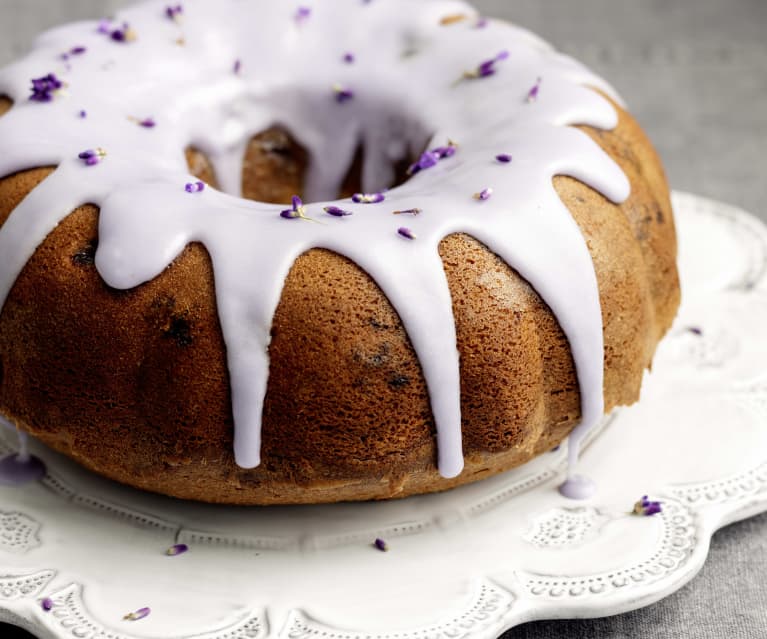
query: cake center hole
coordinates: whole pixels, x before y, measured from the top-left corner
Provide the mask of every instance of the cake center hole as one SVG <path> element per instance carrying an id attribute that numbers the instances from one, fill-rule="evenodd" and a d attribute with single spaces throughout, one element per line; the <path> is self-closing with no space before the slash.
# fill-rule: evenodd
<path id="1" fill-rule="evenodd" d="M 281 124 L 275 124 L 257 133 L 250 138 L 238 163 L 227 162 L 225 166 L 241 165 L 238 194 L 247 199 L 274 204 L 287 204 L 295 194 L 307 201 L 342 199 L 359 192 L 379 192 L 399 185 L 408 180 L 408 169 L 419 156 L 429 141 L 430 131 L 420 123 L 404 118 L 376 105 L 368 111 L 363 104 L 336 104 L 331 96 L 324 96 L 325 109 L 336 109 L 332 117 L 348 117 L 349 122 L 327 120 L 330 131 L 324 132 L 315 121 L 312 128 L 304 137 L 312 143 L 302 144 L 302 132 Z M 201 180 L 216 188 L 233 191 L 238 180 L 223 179 L 211 158 L 198 148 L 190 147 L 185 151 L 190 172 Z M 358 131 L 356 145 L 336 144 L 334 137 L 348 136 L 350 131 Z"/>

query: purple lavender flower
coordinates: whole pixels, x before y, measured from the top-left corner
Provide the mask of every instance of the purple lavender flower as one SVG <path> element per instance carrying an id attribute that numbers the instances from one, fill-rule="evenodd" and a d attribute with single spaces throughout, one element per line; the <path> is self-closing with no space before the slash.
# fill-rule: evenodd
<path id="1" fill-rule="evenodd" d="M 48 612 L 49 611 L 54 607 L 54 603 L 52 599 L 48 597 L 46 597 L 41 600 L 41 607 L 44 611 Z"/>
<path id="2" fill-rule="evenodd" d="M 351 100 L 354 98 L 354 92 L 350 89 L 337 84 L 333 86 L 333 90 L 336 98 L 336 101 L 342 104 Z"/>
<path id="3" fill-rule="evenodd" d="M 493 188 L 488 187 L 479 192 L 474 194 L 473 198 L 480 201 L 484 201 L 489 200 L 493 193 Z"/>
<path id="4" fill-rule="evenodd" d="M 82 119 L 86 119 L 88 115 L 86 110 L 80 110 L 78 114 L 78 117 Z"/>
<path id="5" fill-rule="evenodd" d="M 204 191 L 205 187 L 205 183 L 201 181 L 190 183 L 185 184 L 185 191 L 188 193 L 198 193 Z"/>
<path id="6" fill-rule="evenodd" d="M 487 27 L 489 23 L 489 22 L 488 18 L 484 17 L 479 17 L 481 18 L 478 18 L 474 26 L 478 29 L 483 29 Z"/>
<path id="7" fill-rule="evenodd" d="M 416 236 L 412 230 L 406 227 L 400 227 L 397 232 L 401 236 L 407 239 L 411 240 L 415 240 L 417 236 Z"/>
<path id="8" fill-rule="evenodd" d="M 504 153 L 496 156 L 495 158 L 497 162 L 504 164 L 510 163 L 512 160 L 512 156 L 509 154 Z"/>
<path id="9" fill-rule="evenodd" d="M 156 127 L 156 122 L 153 118 L 149 117 L 150 118 L 146 118 L 139 120 L 137 118 L 136 123 L 143 128 L 152 128 Z"/>
<path id="10" fill-rule="evenodd" d="M 241 73 L 242 67 L 242 63 L 241 59 L 236 59 L 233 66 L 233 71 L 235 75 L 239 75 Z"/>
<path id="11" fill-rule="evenodd" d="M 662 512 L 661 502 L 649 500 L 647 495 L 643 495 L 640 500 L 635 503 L 633 513 L 642 516 L 651 516 Z"/>
<path id="12" fill-rule="evenodd" d="M 184 553 L 190 550 L 186 544 L 175 544 L 166 550 L 166 555 L 171 556 L 176 556 Z"/>
<path id="13" fill-rule="evenodd" d="M 344 210 L 336 206 L 331 206 L 324 207 L 324 211 L 330 215 L 336 217 L 342 217 L 354 215 L 352 211 Z"/>
<path id="14" fill-rule="evenodd" d="M 539 77 L 536 82 L 531 88 L 528 92 L 526 99 L 527 102 L 533 102 L 537 100 L 539 95 L 540 87 L 542 79 Z"/>
<path id="15" fill-rule="evenodd" d="M 425 151 L 420 157 L 418 161 L 414 166 L 417 167 L 417 170 L 422 170 L 430 168 L 437 165 L 442 156 L 438 152 L 432 151 Z"/>
<path id="16" fill-rule="evenodd" d="M 384 540 L 380 538 L 376 538 L 373 544 L 376 549 L 383 552 L 387 552 L 389 549 L 388 545 Z"/>
<path id="17" fill-rule="evenodd" d="M 76 46 L 65 52 L 60 55 L 59 58 L 64 61 L 68 61 L 71 57 L 80 55 L 84 54 L 87 50 L 87 48 L 83 46 Z"/>
<path id="18" fill-rule="evenodd" d="M 461 79 L 473 79 L 484 78 L 495 74 L 497 71 L 496 65 L 509 57 L 509 53 L 506 49 L 497 54 L 494 58 L 483 61 L 475 70 L 464 72 L 464 73 Z"/>
<path id="19" fill-rule="evenodd" d="M 418 161 L 410 166 L 407 171 L 408 175 L 414 175 L 421 171 L 435 166 L 440 160 L 451 157 L 455 155 L 457 146 L 454 142 L 448 140 L 448 145 L 430 150 L 423 153 L 420 157 Z"/>
<path id="20" fill-rule="evenodd" d="M 146 617 L 151 613 L 151 609 L 148 607 L 144 607 L 132 612 L 126 614 L 123 618 L 124 620 L 133 621 L 137 621 L 142 619 Z"/>
<path id="21" fill-rule="evenodd" d="M 40 78 L 33 79 L 32 83 L 30 100 L 40 102 L 51 102 L 55 96 L 55 93 L 64 87 L 64 84 L 55 74 L 51 73 Z"/>
<path id="22" fill-rule="evenodd" d="M 179 4 L 175 5 L 167 6 L 165 12 L 167 17 L 172 20 L 177 21 L 182 17 L 183 11 L 183 6 Z"/>
<path id="23" fill-rule="evenodd" d="M 433 151 L 438 154 L 440 159 L 443 159 L 451 157 L 456 153 L 458 145 L 450 139 L 447 146 L 438 147 Z"/>
<path id="24" fill-rule="evenodd" d="M 357 193 L 352 196 L 352 200 L 356 203 L 369 204 L 374 204 L 382 202 L 385 200 L 385 195 L 381 192 L 370 194 L 361 193 Z"/>
<path id="25" fill-rule="evenodd" d="M 281 211 L 280 216 L 285 219 L 303 219 L 311 221 L 316 221 L 306 215 L 306 209 L 300 197 L 295 194 L 292 198 L 292 208 Z"/>
<path id="26" fill-rule="evenodd" d="M 137 33 L 132 29 L 128 23 L 124 23 L 121 27 L 111 30 L 109 33 L 110 38 L 114 41 L 120 43 L 127 43 L 137 40 Z"/>
<path id="27" fill-rule="evenodd" d="M 311 7 L 304 6 L 300 6 L 297 10 L 294 17 L 295 22 L 300 25 L 310 18 L 312 11 Z"/>
<path id="28" fill-rule="evenodd" d="M 90 149 L 82 152 L 77 157 L 84 162 L 88 166 L 94 166 L 98 164 L 105 158 L 107 154 L 105 150 L 101 148 L 94 149 Z"/>
<path id="29" fill-rule="evenodd" d="M 354 54 L 350 52 L 346 52 L 343 56 L 343 61 L 347 64 L 353 64 L 355 61 L 355 56 Z"/>
<path id="30" fill-rule="evenodd" d="M 111 34 L 111 30 L 112 20 L 106 18 L 99 21 L 97 29 L 98 33 L 107 35 Z"/>

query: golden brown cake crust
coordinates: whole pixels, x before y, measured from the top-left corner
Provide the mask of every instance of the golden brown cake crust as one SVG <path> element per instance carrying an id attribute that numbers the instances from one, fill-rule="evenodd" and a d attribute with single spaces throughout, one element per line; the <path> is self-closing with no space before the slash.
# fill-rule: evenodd
<path id="1" fill-rule="evenodd" d="M 233 429 L 224 345 L 216 313 L 212 268 L 204 247 L 192 244 L 158 279 L 130 291 L 111 290 L 99 277 L 93 262 L 98 233 L 98 208 L 85 204 L 64 220 L 37 250 L 18 279 L 0 315 L 0 413 L 47 444 L 101 474 L 135 487 L 188 499 L 237 504 L 305 503 L 397 497 L 446 489 L 511 468 L 560 443 L 580 418 L 578 386 L 567 342 L 551 312 L 524 280 L 485 247 L 466 235 L 450 235 L 439 245 L 452 294 L 461 364 L 465 471 L 456 479 L 446 480 L 437 473 L 434 426 L 421 369 L 398 317 L 375 283 L 350 260 L 318 248 L 301 255 L 291 270 L 272 326 L 271 369 L 264 411 L 262 465 L 251 471 L 235 466 L 232 450 Z M 583 128 L 619 163 L 631 181 L 632 195 L 620 206 L 572 178 L 556 176 L 555 187 L 583 231 L 595 263 L 602 305 L 605 341 L 605 400 L 607 409 L 637 401 L 644 369 L 650 365 L 658 341 L 669 328 L 679 303 L 675 233 L 668 188 L 659 160 L 637 123 L 616 105 L 621 120 L 613 132 Z M 37 168 L 0 179 L 0 226 L 23 197 L 53 169 Z M 199 153 L 188 152 L 191 167 L 212 182 L 215 178 Z M 293 183 L 271 186 L 271 199 L 295 189 Z M 254 151 L 250 170 L 266 170 Z M 255 187 L 247 192 L 253 198 L 264 197 Z"/>

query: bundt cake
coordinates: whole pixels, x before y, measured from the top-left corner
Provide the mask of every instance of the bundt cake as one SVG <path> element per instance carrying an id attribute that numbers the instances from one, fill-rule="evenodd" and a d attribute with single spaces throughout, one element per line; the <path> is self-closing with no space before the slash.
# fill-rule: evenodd
<path id="1" fill-rule="evenodd" d="M 382 499 L 443 490 L 516 467 L 570 437 L 573 458 L 582 434 L 612 408 L 637 401 L 643 374 L 679 306 L 675 230 L 664 171 L 648 140 L 607 83 L 521 28 L 479 16 L 469 5 L 451 0 L 342 0 L 309 4 L 187 1 L 177 6 L 151 0 L 106 21 L 65 26 L 42 35 L 31 53 L 0 71 L 0 397 L 0 414 L 22 430 L 101 475 L 135 487 L 181 498 L 231 504 L 280 504 Z"/>

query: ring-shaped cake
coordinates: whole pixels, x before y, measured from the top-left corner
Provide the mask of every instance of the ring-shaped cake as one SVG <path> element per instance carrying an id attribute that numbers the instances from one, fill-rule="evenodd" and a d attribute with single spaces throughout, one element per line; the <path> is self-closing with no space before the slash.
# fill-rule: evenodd
<path id="1" fill-rule="evenodd" d="M 151 1 L 126 10 L 113 20 L 69 25 L 43 34 L 31 53 L 0 72 L 0 95 L 7 96 L 0 125 L 0 270 L 0 411 L 14 424 L 101 474 L 138 487 L 179 497 L 230 503 L 299 503 L 394 497 L 449 488 L 520 464 L 570 436 L 573 461 L 582 435 L 611 407 L 636 401 L 643 374 L 678 305 L 674 228 L 665 177 L 651 146 L 609 85 L 579 64 L 517 26 L 480 17 L 465 3 L 441 0 L 342 0 L 305 5 L 189 0 L 180 6 Z"/>

